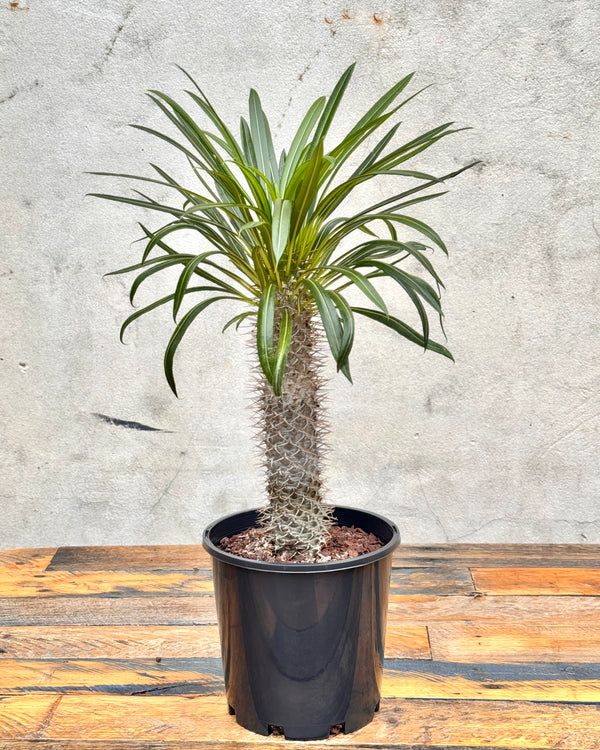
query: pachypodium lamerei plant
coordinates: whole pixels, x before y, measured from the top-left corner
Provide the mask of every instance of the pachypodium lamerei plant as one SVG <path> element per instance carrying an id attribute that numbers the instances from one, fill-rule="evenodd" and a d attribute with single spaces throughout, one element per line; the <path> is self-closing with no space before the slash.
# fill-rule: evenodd
<path id="1" fill-rule="evenodd" d="M 155 177 L 99 172 L 92 173 L 143 181 L 171 189 L 178 201 L 163 203 L 136 191 L 137 197 L 91 194 L 168 215 L 168 223 L 152 231 L 143 226 L 145 248 L 140 262 L 112 273 L 139 272 L 131 285 L 131 302 L 141 284 L 156 273 L 175 267 L 182 268 L 173 292 L 134 312 L 123 323 L 120 337 L 134 320 L 163 305 L 172 304 L 175 326 L 165 351 L 164 370 L 171 389 L 177 394 L 173 370 L 174 354 L 196 317 L 215 302 L 236 300 L 244 308 L 226 323 L 224 329 L 248 319 L 254 322 L 259 377 L 257 399 L 268 502 L 261 516 L 271 550 L 292 557 L 315 560 L 327 539 L 331 522 L 330 507 L 323 498 L 322 475 L 325 432 L 321 367 L 327 343 L 338 369 L 350 380 L 349 357 L 354 343 L 355 313 L 382 324 L 417 345 L 451 358 L 449 350 L 431 339 L 428 315 L 432 309 L 442 321 L 440 290 L 443 285 L 430 260 L 427 245 L 400 237 L 399 230 L 410 230 L 446 253 L 444 242 L 430 226 L 404 212 L 407 207 L 443 195 L 434 189 L 473 164 L 440 177 L 404 168 L 406 163 L 446 136 L 463 129 L 446 122 L 401 145 L 391 145 L 401 123 L 391 126 L 370 149 L 363 149 L 363 157 L 350 174 L 343 175 L 356 151 L 416 94 L 396 103 L 413 76 L 407 75 L 382 96 L 333 148 L 325 148 L 325 140 L 355 65 L 342 74 L 329 97 L 318 98 L 307 111 L 287 150 L 276 156 L 269 124 L 256 91 L 250 91 L 248 119 L 241 117 L 239 138 L 235 137 L 191 76 L 182 69 L 192 84 L 190 103 L 209 125 L 203 125 L 176 101 L 156 90 L 147 93 L 175 128 L 176 137 L 137 124 L 132 127 L 168 142 L 187 158 L 193 183 L 184 185 L 154 163 Z M 405 188 L 349 216 L 339 209 L 355 188 L 379 176 L 410 180 Z M 409 298 L 421 323 L 419 331 L 391 314 L 375 283 L 380 278 L 392 279 Z M 180 252 L 167 243 L 176 232 L 195 231 L 200 242 L 196 252 Z M 352 306 L 345 296 L 350 286 L 358 289 L 371 306 Z M 399 267 L 405 259 L 420 271 L 420 276 Z M 187 297 L 201 299 L 180 314 Z M 339 245 L 350 236 L 354 246 L 342 250 Z"/>

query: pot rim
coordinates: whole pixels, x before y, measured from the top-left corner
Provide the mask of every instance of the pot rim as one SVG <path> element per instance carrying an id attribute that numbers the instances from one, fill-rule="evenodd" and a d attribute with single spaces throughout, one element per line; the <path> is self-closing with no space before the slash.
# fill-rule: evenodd
<path id="1" fill-rule="evenodd" d="M 391 528 L 391 539 L 377 550 L 352 558 L 326 562 L 306 563 L 261 561 L 238 556 L 220 549 L 211 537 L 215 529 L 220 525 L 241 516 L 246 516 L 249 523 L 243 528 L 250 528 L 258 513 L 258 508 L 226 515 L 210 523 L 204 530 L 202 543 L 204 548 L 213 558 L 237 567 L 267 572 L 295 574 L 304 573 L 316 573 L 337 571 L 365 566 L 380 560 L 391 555 L 400 542 L 400 535 L 397 526 L 387 518 L 379 514 L 359 508 L 347 506 L 335 505 L 334 510 L 349 511 L 374 518 Z M 361 526 L 358 521 L 356 525 Z"/>

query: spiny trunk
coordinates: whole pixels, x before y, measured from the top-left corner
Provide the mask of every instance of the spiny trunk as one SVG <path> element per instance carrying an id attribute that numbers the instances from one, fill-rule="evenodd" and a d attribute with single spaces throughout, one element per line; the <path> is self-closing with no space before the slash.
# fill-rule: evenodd
<path id="1" fill-rule="evenodd" d="M 261 513 L 261 519 L 275 552 L 288 551 L 292 556 L 301 555 L 314 558 L 327 539 L 331 522 L 331 508 L 323 502 L 321 476 L 325 429 L 321 407 L 322 396 L 321 362 L 318 335 L 314 328 L 311 312 L 294 312 L 293 333 L 280 397 L 276 396 L 263 374 L 259 373 L 259 398 L 257 402 L 269 504 Z"/>

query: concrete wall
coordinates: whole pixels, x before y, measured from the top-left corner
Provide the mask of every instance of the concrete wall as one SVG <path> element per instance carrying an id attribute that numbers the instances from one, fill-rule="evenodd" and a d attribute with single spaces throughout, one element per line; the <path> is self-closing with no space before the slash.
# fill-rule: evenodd
<path id="1" fill-rule="evenodd" d="M 402 132 L 409 135 L 451 119 L 475 129 L 441 142 L 419 165 L 442 174 L 478 157 L 484 164 L 453 181 L 449 195 L 414 211 L 438 229 L 450 247 L 450 259 L 437 259 L 444 280 L 447 333 L 457 364 L 421 351 L 368 321 L 360 324 L 353 356 L 354 387 L 338 376 L 330 381 L 331 451 L 328 474 L 331 500 L 385 511 L 398 523 L 406 542 L 600 542 L 598 447 L 600 427 L 600 370 L 598 165 L 598 6 L 594 0 L 422 1 L 285 0 L 281 2 L 109 0 L 19 0 L 0 7 L 1 218 L 4 226 L 0 257 L 0 420 L 1 426 L 0 547 L 87 544 L 197 542 L 208 519 L 261 503 L 261 476 L 252 444 L 249 402 L 249 345 L 232 331 L 220 336 L 221 314 L 216 308 L 195 324 L 176 361 L 181 400 L 173 398 L 162 375 L 162 352 L 170 334 L 169 314 L 157 312 L 131 328 L 124 347 L 118 341 L 118 326 L 130 311 L 123 276 L 102 280 L 103 273 L 139 259 L 137 220 L 153 217 L 83 196 L 87 191 L 119 187 L 84 174 L 85 170 L 145 172 L 147 161 L 176 165 L 177 157 L 169 148 L 126 127 L 131 122 L 162 126 L 160 114 L 142 92 L 151 87 L 179 95 L 186 82 L 171 62 L 183 64 L 199 79 L 228 122 L 235 123 L 252 85 L 260 91 L 280 147 L 285 145 L 309 102 L 326 92 L 349 62 L 359 62 L 338 126 L 339 133 L 400 76 L 416 69 L 414 89 L 436 83 L 407 108 Z M 156 431 L 135 429 L 110 419 L 151 425 Z M 380 198 L 382 187 L 373 187 L 363 199 Z"/>

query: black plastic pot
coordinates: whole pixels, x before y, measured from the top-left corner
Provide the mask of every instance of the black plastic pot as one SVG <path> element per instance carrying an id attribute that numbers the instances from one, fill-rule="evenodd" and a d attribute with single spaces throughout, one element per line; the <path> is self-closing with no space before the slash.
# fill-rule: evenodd
<path id="1" fill-rule="evenodd" d="M 341 526 L 356 526 L 373 533 L 385 543 L 379 550 L 356 558 L 326 563 L 272 563 L 245 559 L 223 551 L 218 546 L 220 540 L 256 525 L 257 511 L 250 511 L 229 516 L 213 523 L 204 532 L 203 544 L 213 558 L 214 582 L 227 696 L 230 711 L 241 726 L 265 736 L 278 726 L 289 740 L 312 740 L 328 738 L 332 726 L 340 724 L 345 734 L 354 731 L 369 723 L 379 706 L 388 595 L 392 553 L 400 541 L 397 527 L 384 517 L 357 509 L 337 507 L 334 514 Z"/>

